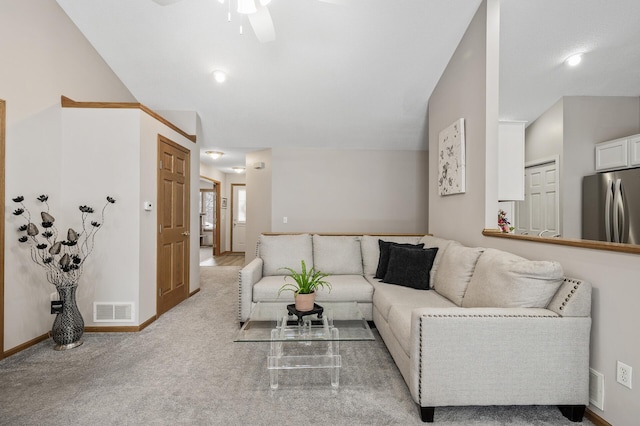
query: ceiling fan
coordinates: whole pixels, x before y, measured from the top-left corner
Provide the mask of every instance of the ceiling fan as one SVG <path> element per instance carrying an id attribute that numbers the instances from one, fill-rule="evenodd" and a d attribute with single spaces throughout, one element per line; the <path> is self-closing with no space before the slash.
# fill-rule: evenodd
<path id="1" fill-rule="evenodd" d="M 237 4 L 237 12 L 242 15 L 246 15 L 257 38 L 262 43 L 273 41 L 276 37 L 275 30 L 271 16 L 267 7 L 271 0 L 236 0 Z M 152 0 L 162 6 L 166 6 L 183 0 Z M 217 0 L 222 4 L 227 1 L 229 6 L 228 18 L 231 22 L 231 3 L 235 0 Z M 339 4 L 344 0 L 318 0 L 328 3 Z M 242 35 L 242 24 L 239 31 Z"/>

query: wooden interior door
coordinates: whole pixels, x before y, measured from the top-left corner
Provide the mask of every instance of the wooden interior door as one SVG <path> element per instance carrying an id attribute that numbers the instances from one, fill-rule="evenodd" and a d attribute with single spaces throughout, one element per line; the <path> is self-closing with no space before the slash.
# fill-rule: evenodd
<path id="1" fill-rule="evenodd" d="M 159 164 L 158 181 L 158 222 L 157 285 L 157 315 L 159 316 L 187 298 L 189 294 L 190 220 L 190 154 L 188 150 L 162 136 L 158 136 L 158 160 Z"/>

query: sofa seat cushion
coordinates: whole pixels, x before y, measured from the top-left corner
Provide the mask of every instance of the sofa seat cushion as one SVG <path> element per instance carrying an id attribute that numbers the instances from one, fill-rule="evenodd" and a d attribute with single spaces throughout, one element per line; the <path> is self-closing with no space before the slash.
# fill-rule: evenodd
<path id="1" fill-rule="evenodd" d="M 418 290 L 406 287 L 380 282 L 369 275 L 368 279 L 374 286 L 373 302 L 379 312 L 386 322 L 388 320 L 391 307 L 396 305 L 405 307 L 410 310 L 414 308 L 423 307 L 451 307 L 455 305 L 446 298 L 433 291 Z"/>
<path id="2" fill-rule="evenodd" d="M 318 302 L 326 301 L 329 302 L 344 302 L 349 301 L 371 303 L 373 296 L 373 288 L 371 284 L 360 275 L 332 275 L 325 278 L 332 286 L 330 293 L 327 288 L 322 288 L 317 291 L 316 300 Z M 264 302 L 285 302 L 292 303 L 294 299 L 294 293 L 290 291 L 285 291 L 277 295 L 284 282 L 293 282 L 293 280 L 287 277 L 285 281 L 285 276 L 269 276 L 263 278 L 254 285 L 253 292 L 253 302 L 263 301 Z"/>
<path id="3" fill-rule="evenodd" d="M 400 243 L 418 244 L 421 237 L 419 236 L 378 236 L 364 235 L 361 239 L 361 247 L 364 272 L 364 276 L 375 275 L 378 265 L 380 256 L 379 243 L 380 239 L 391 242 Z"/>
<path id="4" fill-rule="evenodd" d="M 301 261 L 304 260 L 307 267 L 310 268 L 314 266 L 313 259 L 312 238 L 310 234 L 300 234 L 296 235 L 260 235 L 259 240 L 259 256 L 263 261 L 263 276 L 280 276 L 287 272 L 280 268 L 288 267 L 300 272 L 301 268 Z"/>
<path id="5" fill-rule="evenodd" d="M 316 299 L 319 302 L 327 301 L 328 302 L 348 301 L 372 303 L 374 290 L 373 286 L 361 275 L 331 275 L 325 278 L 331 285 L 331 292 L 326 288 L 319 289 Z"/>
<path id="6" fill-rule="evenodd" d="M 554 261 L 532 261 L 510 253 L 494 249 L 486 249 L 479 259 L 463 300 L 462 307 L 495 307 L 508 308 L 512 307 L 535 308 L 546 308 L 563 282 L 563 270 L 560 264 Z"/>
<path id="7" fill-rule="evenodd" d="M 313 252 L 314 266 L 316 270 L 332 275 L 363 275 L 362 257 L 360 242 L 360 237 L 352 236 L 329 236 L 313 235 Z"/>
<path id="8" fill-rule="evenodd" d="M 462 305 L 463 298 L 474 273 L 479 257 L 483 252 L 485 248 L 473 247 L 466 247 L 459 244 L 450 244 L 447 248 L 439 264 L 434 283 L 434 289 L 440 294 L 450 300 L 458 306 Z"/>

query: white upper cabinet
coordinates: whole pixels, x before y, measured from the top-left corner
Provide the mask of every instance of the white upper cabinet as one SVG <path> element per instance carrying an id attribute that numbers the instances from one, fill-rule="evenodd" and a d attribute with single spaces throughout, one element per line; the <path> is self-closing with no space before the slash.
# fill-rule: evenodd
<path id="1" fill-rule="evenodd" d="M 595 165 L 596 171 L 605 171 L 616 170 L 640 166 L 640 134 L 630 136 L 596 144 L 595 149 Z"/>
<path id="2" fill-rule="evenodd" d="M 629 161 L 631 166 L 640 166 L 640 135 L 636 135 L 629 138 L 629 149 L 630 157 Z"/>
<path id="3" fill-rule="evenodd" d="M 499 201 L 503 201 L 524 200 L 524 196 L 525 186 L 524 182 L 525 170 L 525 122 L 499 122 L 498 151 L 498 197 Z"/>

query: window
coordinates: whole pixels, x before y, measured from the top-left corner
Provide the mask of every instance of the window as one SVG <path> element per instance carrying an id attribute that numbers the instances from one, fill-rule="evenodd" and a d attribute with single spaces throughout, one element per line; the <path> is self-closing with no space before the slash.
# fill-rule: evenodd
<path id="1" fill-rule="evenodd" d="M 238 214 L 237 218 L 238 222 L 245 223 L 246 221 L 246 189 L 244 188 L 239 188 L 238 191 Z"/>
<path id="2" fill-rule="evenodd" d="M 211 189 L 200 189 L 200 198 L 199 207 L 200 213 L 204 215 L 204 230 L 209 231 L 213 230 L 215 223 L 215 201 L 216 193 Z"/>

